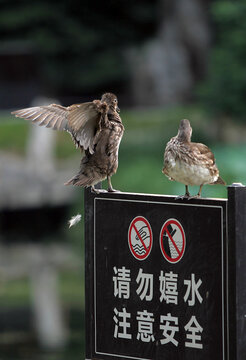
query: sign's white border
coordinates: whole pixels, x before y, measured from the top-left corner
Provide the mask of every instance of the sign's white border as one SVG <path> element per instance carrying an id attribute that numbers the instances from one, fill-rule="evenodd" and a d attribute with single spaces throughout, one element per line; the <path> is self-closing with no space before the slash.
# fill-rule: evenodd
<path id="1" fill-rule="evenodd" d="M 94 318 L 95 324 L 94 322 L 95 334 L 95 348 L 94 350 L 95 354 L 110 356 L 129 359 L 140 360 L 152 360 L 150 359 L 146 359 L 124 355 L 101 352 L 97 350 L 97 322 L 96 303 L 97 299 L 96 292 L 96 235 L 95 237 L 96 231 L 96 200 L 103 201 L 109 201 L 130 202 L 152 204 L 160 204 L 172 206 L 183 206 L 190 207 L 188 206 L 198 207 L 217 208 L 221 210 L 221 235 L 222 233 L 221 240 L 221 259 L 222 259 L 221 263 L 222 269 L 221 268 L 222 278 L 222 292 L 221 296 L 222 300 L 222 345 L 223 359 L 221 360 L 225 360 L 225 333 L 224 328 L 225 320 L 224 309 L 225 311 L 224 298 L 224 256 L 223 252 L 224 246 L 223 220 L 223 206 L 213 205 L 191 204 L 187 204 L 167 202 L 150 201 L 138 200 L 125 199 L 105 198 L 101 198 L 95 197 L 94 200 Z M 229 324 L 227 320 L 227 334 L 229 333 L 228 330 Z M 228 348 L 229 346 L 229 340 L 228 342 Z M 229 350 L 228 355 L 229 357 Z"/>

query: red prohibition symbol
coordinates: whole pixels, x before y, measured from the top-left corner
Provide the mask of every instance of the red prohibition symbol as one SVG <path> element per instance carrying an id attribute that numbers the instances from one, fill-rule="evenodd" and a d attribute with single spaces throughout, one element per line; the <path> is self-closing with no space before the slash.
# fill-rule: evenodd
<path id="1" fill-rule="evenodd" d="M 149 255 L 151 251 L 153 240 L 152 230 L 150 225 L 146 218 L 142 216 L 136 216 L 132 221 L 129 227 L 128 234 L 128 242 L 130 250 L 132 254 L 136 259 L 141 261 L 142 260 L 146 259 Z"/>
<path id="2" fill-rule="evenodd" d="M 171 263 L 175 263 L 179 262 L 182 258 L 184 254 L 186 245 L 186 240 L 185 233 L 182 226 L 178 220 L 174 219 L 169 219 L 163 224 L 160 234 L 160 245 L 161 251 L 164 257 L 167 261 Z"/>

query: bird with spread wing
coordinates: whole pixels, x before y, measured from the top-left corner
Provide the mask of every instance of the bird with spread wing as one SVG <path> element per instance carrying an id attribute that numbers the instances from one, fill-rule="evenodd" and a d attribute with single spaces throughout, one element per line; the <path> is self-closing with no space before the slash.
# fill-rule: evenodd
<path id="1" fill-rule="evenodd" d="M 94 185 L 103 180 L 107 179 L 108 183 L 108 191 L 111 192 L 115 191 L 112 186 L 110 177 L 116 173 L 118 166 L 118 153 L 119 147 L 124 131 L 124 127 L 120 118 L 117 97 L 111 93 L 105 93 L 100 100 L 73 105 L 66 107 L 55 104 L 51 104 L 47 106 L 40 106 L 23 109 L 11 112 L 17 117 L 23 118 L 39 125 L 58 130 L 64 130 L 69 132 L 77 148 L 80 148 L 84 153 L 78 174 L 65 183 L 65 185 L 74 185 L 86 187 L 91 186 L 93 191 L 97 191 Z"/>

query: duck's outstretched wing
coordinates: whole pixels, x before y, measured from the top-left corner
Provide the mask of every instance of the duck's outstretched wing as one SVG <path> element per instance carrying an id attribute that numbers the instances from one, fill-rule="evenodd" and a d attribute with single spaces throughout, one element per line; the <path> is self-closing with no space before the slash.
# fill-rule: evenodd
<path id="1" fill-rule="evenodd" d="M 101 102 L 100 100 L 94 100 L 96 101 L 79 104 L 75 104 L 67 107 L 55 104 L 51 104 L 47 106 L 42 106 L 27 108 L 11 112 L 16 116 L 31 121 L 36 124 L 57 130 L 64 130 L 70 133 L 76 145 L 77 146 L 85 150 L 89 149 L 90 153 L 94 152 L 93 148 L 94 137 L 96 133 L 100 128 L 100 120 L 103 112 L 106 112 L 107 108 L 106 104 Z"/>
<path id="2" fill-rule="evenodd" d="M 51 104 L 47 106 L 41 106 L 26 108 L 11 112 L 17 117 L 32 121 L 33 123 L 37 123 L 38 125 L 43 126 L 57 130 L 66 130 L 67 122 L 68 108 L 55 104 Z"/>

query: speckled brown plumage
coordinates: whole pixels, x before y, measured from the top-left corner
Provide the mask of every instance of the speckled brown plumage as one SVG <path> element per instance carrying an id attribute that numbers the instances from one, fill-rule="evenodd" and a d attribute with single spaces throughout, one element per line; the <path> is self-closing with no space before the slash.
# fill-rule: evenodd
<path id="1" fill-rule="evenodd" d="M 18 110 L 13 112 L 14 115 L 31 121 L 39 125 L 69 132 L 76 146 L 85 152 L 84 156 L 81 161 L 79 173 L 68 181 L 65 185 L 74 185 L 86 187 L 91 186 L 94 191 L 94 185 L 107 178 L 108 182 L 108 191 L 114 191 L 111 182 L 111 176 L 116 173 L 118 166 L 118 153 L 119 147 L 124 131 L 124 127 L 120 118 L 117 97 L 111 93 L 105 93 L 100 100 L 95 100 L 92 102 L 77 104 L 65 107 L 55 104 Z"/>
<path id="2" fill-rule="evenodd" d="M 210 149 L 205 144 L 191 142 L 192 129 L 188 119 L 181 120 L 177 136 L 173 137 L 167 144 L 164 154 L 164 166 L 162 172 L 171 180 L 177 181 L 185 184 L 186 192 L 184 197 L 191 198 L 188 189 L 188 185 L 197 185 L 201 187 L 196 197 L 200 197 L 203 184 L 221 184 L 225 185 L 225 183 L 219 175 L 219 171 L 216 165 L 214 156 Z"/>

